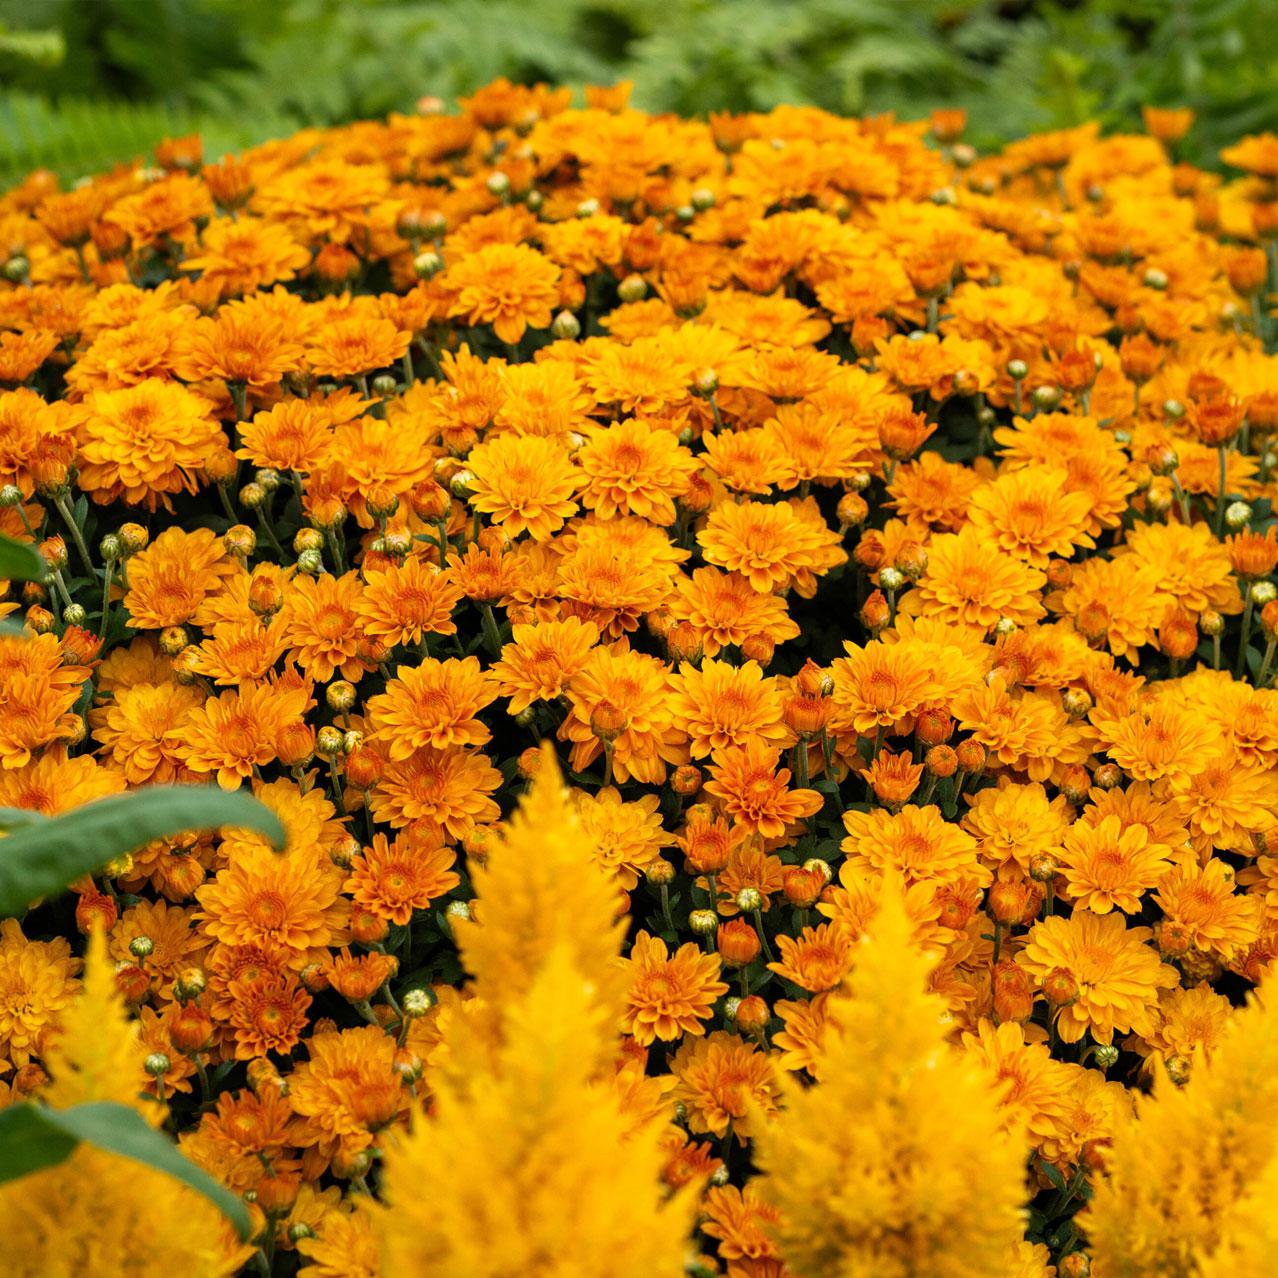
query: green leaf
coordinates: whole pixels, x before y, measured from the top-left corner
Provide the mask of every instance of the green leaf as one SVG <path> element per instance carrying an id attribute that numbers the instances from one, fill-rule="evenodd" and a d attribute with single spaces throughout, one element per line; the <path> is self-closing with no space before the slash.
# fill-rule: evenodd
<path id="1" fill-rule="evenodd" d="M 9 807 L 0 807 L 0 830 L 10 830 L 40 824 L 49 819 L 43 813 L 28 809 Z"/>
<path id="2" fill-rule="evenodd" d="M 211 786 L 158 786 L 96 800 L 72 811 L 17 831 L 0 841 L 0 917 L 19 915 L 33 902 L 60 891 L 76 879 L 94 871 L 107 862 L 153 840 L 182 833 L 226 826 L 246 826 L 268 837 L 280 849 L 286 838 L 276 814 L 245 792 L 227 792 Z"/>
<path id="3" fill-rule="evenodd" d="M 0 578 L 15 580 L 43 581 L 48 574 L 47 564 L 34 546 L 0 534 Z"/>
<path id="4" fill-rule="evenodd" d="M 243 1201 L 184 1156 L 168 1138 L 148 1125 L 142 1115 L 128 1106 L 114 1102 L 93 1102 L 58 1112 L 26 1101 L 0 1111 L 0 1183 L 63 1163 L 81 1142 L 162 1171 L 206 1197 L 232 1222 L 242 1240 L 247 1240 L 251 1231 L 250 1217 Z"/>

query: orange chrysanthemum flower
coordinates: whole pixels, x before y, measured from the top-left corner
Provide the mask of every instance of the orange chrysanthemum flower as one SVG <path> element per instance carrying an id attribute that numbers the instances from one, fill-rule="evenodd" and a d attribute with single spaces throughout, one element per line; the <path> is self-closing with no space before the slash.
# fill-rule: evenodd
<path id="1" fill-rule="evenodd" d="M 623 648 L 594 648 L 568 689 L 569 713 L 559 731 L 560 738 L 572 742 L 571 762 L 575 771 L 585 771 L 604 751 L 604 739 L 608 740 L 614 775 L 620 783 L 633 777 L 650 784 L 659 784 L 665 779 L 667 763 L 682 763 L 686 757 L 681 745 L 683 739 L 666 695 L 666 669 L 658 659 Z"/>
<path id="2" fill-rule="evenodd" d="M 814 927 L 805 927 L 797 939 L 780 933 L 776 938 L 781 960 L 769 964 L 767 968 L 811 993 L 820 993 L 839 986 L 852 968 L 854 943 L 852 936 L 838 923 L 827 923 Z"/>
<path id="3" fill-rule="evenodd" d="M 937 536 L 929 543 L 927 566 L 915 587 L 906 594 L 900 607 L 909 615 L 927 617 L 988 632 L 1002 617 L 1025 626 L 1045 615 L 1039 592 L 1046 583 L 1045 573 L 990 545 L 972 525 L 966 525 L 958 533 Z"/>
<path id="4" fill-rule="evenodd" d="M 295 241 L 285 226 L 261 218 L 242 217 L 212 219 L 201 235 L 198 252 L 183 259 L 181 270 L 200 273 L 202 282 L 218 299 L 248 293 L 264 286 L 291 280 L 310 262 L 310 253 Z"/>
<path id="5" fill-rule="evenodd" d="M 1068 975 L 1077 987 L 1077 997 L 1057 1012 L 1057 1027 L 1063 1041 L 1076 1042 L 1089 1030 L 1098 1042 L 1111 1043 L 1115 1031 L 1146 1034 L 1153 1029 L 1160 990 L 1174 987 L 1179 981 L 1175 970 L 1162 962 L 1148 942 L 1152 934 L 1148 927 L 1128 928 L 1121 914 L 1098 915 L 1079 907 L 1070 917 L 1052 916 L 1034 925 L 1017 960 L 1039 982 L 1059 971 Z"/>
<path id="6" fill-rule="evenodd" d="M 434 837 L 451 842 L 467 838 L 477 826 L 490 824 L 500 817 L 500 809 L 490 796 L 502 784 L 502 776 L 483 753 L 455 748 L 444 750 L 422 749 L 402 760 L 390 762 L 369 798 L 374 818 L 396 829 L 413 826 L 423 839 Z"/>
<path id="7" fill-rule="evenodd" d="M 666 527 L 676 520 L 675 500 L 684 494 L 697 467 L 696 460 L 663 422 L 633 418 L 592 429 L 576 458 L 584 479 L 581 503 L 605 520 L 619 515 L 633 515 Z"/>
<path id="8" fill-rule="evenodd" d="M 697 536 L 707 562 L 744 576 L 758 593 L 770 593 L 791 585 L 801 597 L 810 598 L 816 591 L 816 577 L 845 562 L 848 557 L 839 544 L 839 536 L 827 527 L 813 506 L 791 502 L 775 504 L 723 502 L 710 513 L 705 527 Z"/>
<path id="9" fill-rule="evenodd" d="M 800 822 L 820 810 L 824 798 L 814 790 L 790 789 L 790 769 L 777 769 L 781 750 L 756 739 L 741 747 L 731 747 L 723 750 L 710 769 L 712 779 L 705 783 L 706 792 L 716 798 L 728 818 L 766 839 L 778 840 L 795 830 Z"/>
<path id="10" fill-rule="evenodd" d="M 173 526 L 163 531 L 151 545 L 130 560 L 128 588 L 123 602 L 135 628 L 156 630 L 187 623 L 195 619 L 206 599 L 218 591 L 227 578 L 238 571 L 236 564 L 226 553 L 219 538 L 207 528 L 188 532 Z"/>
<path id="11" fill-rule="evenodd" d="M 318 376 L 336 378 L 357 377 L 396 364 L 407 350 L 412 340 L 412 333 L 400 329 L 390 319 L 369 315 L 352 315 L 346 318 L 334 318 L 321 325 L 310 335 L 304 359 Z"/>
<path id="12" fill-rule="evenodd" d="M 363 637 L 357 608 L 362 594 L 358 573 L 349 572 L 340 577 L 327 574 L 317 577 L 298 574 L 288 582 L 280 615 L 284 641 L 292 657 L 306 674 L 320 682 L 328 682 L 339 670 L 342 678 L 356 683 L 370 667 L 357 653 Z"/>
<path id="13" fill-rule="evenodd" d="M 697 569 L 689 576 L 676 579 L 675 592 L 668 604 L 673 621 L 689 626 L 707 657 L 716 657 L 725 648 L 760 641 L 774 646 L 797 637 L 800 633 L 798 625 L 788 615 L 785 600 L 777 596 L 757 592 L 746 577 L 708 567 Z"/>
<path id="14" fill-rule="evenodd" d="M 347 886 L 355 903 L 381 918 L 402 925 L 410 923 L 414 910 L 423 910 L 460 883 L 460 877 L 452 870 L 456 857 L 451 849 L 431 844 L 405 833 L 390 841 L 384 835 L 375 834 L 370 846 L 353 860 Z"/>
<path id="15" fill-rule="evenodd" d="M 287 1055 L 297 1046 L 308 1023 L 307 1012 L 313 1000 L 290 972 L 243 977 L 229 982 L 228 992 L 232 1008 L 228 1020 L 235 1039 L 234 1057 L 238 1060 L 252 1060 L 272 1052 Z"/>
<path id="16" fill-rule="evenodd" d="M 443 570 L 422 558 L 410 558 L 401 565 L 391 564 L 381 569 L 366 569 L 364 589 L 354 606 L 364 634 L 378 640 L 387 647 L 420 643 L 426 634 L 455 634 L 457 629 L 451 615 L 464 594 L 451 571 Z"/>
<path id="17" fill-rule="evenodd" d="M 424 747 L 442 751 L 455 746 L 484 745 L 491 737 L 489 729 L 475 716 L 498 696 L 495 682 L 475 657 L 442 661 L 427 657 L 415 668 L 400 666 L 383 693 L 369 699 L 367 706 L 369 722 L 377 739 L 385 743 L 391 761 L 405 760 Z"/>
<path id="18" fill-rule="evenodd" d="M 79 484 L 100 503 L 121 499 L 131 504 L 170 509 L 170 494 L 196 491 L 203 468 L 226 449 L 225 435 L 210 414 L 211 403 L 176 383 L 152 378 L 118 390 L 93 392 L 85 401 L 84 441 L 81 450 L 84 462 Z"/>
<path id="19" fill-rule="evenodd" d="M 970 497 L 970 521 L 992 544 L 1038 568 L 1045 568 L 1051 556 L 1070 557 L 1077 547 L 1092 548 L 1095 543 L 1085 530 L 1092 504 L 1086 494 L 1068 491 L 1065 470 L 1033 466 L 1007 472 L 994 482 L 975 490 Z"/>
<path id="20" fill-rule="evenodd" d="M 204 703 L 204 696 L 197 688 L 168 683 L 158 685 L 143 683 L 117 690 L 110 701 L 92 713 L 94 736 L 102 747 L 102 752 L 114 762 L 130 785 L 143 785 L 150 782 L 167 783 L 188 779 L 179 754 L 185 739 L 184 724 L 188 713 Z"/>
<path id="21" fill-rule="evenodd" d="M 473 508 L 489 516 L 514 540 L 527 530 L 536 541 L 546 541 L 579 508 L 573 498 L 580 479 L 563 446 L 555 439 L 543 436 L 522 436 L 506 431 L 471 450 L 467 464 L 474 477 L 470 502 Z"/>
<path id="22" fill-rule="evenodd" d="M 1102 915 L 1115 908 L 1129 914 L 1140 911 L 1142 894 L 1157 885 L 1170 868 L 1170 847 L 1151 842 L 1143 826 L 1135 825 L 1123 829 L 1117 816 L 1108 816 L 1095 825 L 1078 824 L 1064 836 L 1061 865 L 1069 896 L 1083 908 Z"/>
<path id="23" fill-rule="evenodd" d="M 789 734 L 782 720 L 782 703 L 775 679 L 765 678 L 757 661 L 747 661 L 739 667 L 708 658 L 700 668 L 685 664 L 670 676 L 671 706 L 680 725 L 690 739 L 689 749 L 694 758 L 718 755 L 726 748 L 743 746 L 750 742 L 783 743 Z"/>
<path id="24" fill-rule="evenodd" d="M 659 857 L 661 850 L 672 842 L 663 828 L 657 795 L 645 795 L 631 802 L 623 801 L 615 787 L 608 786 L 601 789 L 593 796 L 579 790 L 572 791 L 576 812 L 605 872 L 615 878 L 622 890 L 629 891 L 636 886 L 640 874 Z"/>
<path id="25" fill-rule="evenodd" d="M 522 244 L 491 244 L 478 249 L 452 264 L 444 274 L 442 285 L 456 297 L 450 309 L 451 316 L 463 316 L 470 325 L 490 324 L 501 342 L 519 343 L 527 328 L 540 329 L 548 327 L 558 298 L 559 267 L 536 250 Z"/>
<path id="26" fill-rule="evenodd" d="M 982 886 L 990 881 L 989 871 L 980 863 L 975 839 L 959 827 L 944 820 L 939 809 L 933 805 L 922 807 L 910 805 L 895 814 L 879 809 L 846 811 L 843 818 L 847 836 L 840 845 L 847 858 L 848 868 L 874 874 L 894 873 L 902 877 L 907 886 L 929 880 L 952 884 L 969 883 Z"/>
<path id="27" fill-rule="evenodd" d="M 194 774 L 214 774 L 222 789 L 234 790 L 257 769 L 275 760 L 284 730 L 303 716 L 310 698 L 305 687 L 261 683 L 222 693 L 190 711 L 182 729 L 182 743 L 177 752 L 180 762 Z"/>
<path id="28" fill-rule="evenodd" d="M 670 1069 L 677 1081 L 671 1097 L 685 1106 L 689 1128 L 693 1133 L 706 1132 L 722 1137 L 731 1129 L 742 1142 L 749 1137 L 758 1119 L 776 1111 L 776 1078 L 770 1058 L 737 1035 L 719 1031 L 707 1037 L 685 1040 L 671 1062 Z"/>
<path id="29" fill-rule="evenodd" d="M 342 879 L 334 866 L 326 868 L 311 852 L 300 850 L 282 855 L 267 847 L 248 845 L 239 851 L 233 861 L 195 894 L 201 908 L 195 915 L 209 936 L 228 946 L 273 946 L 287 951 L 289 965 L 300 969 L 311 952 L 329 945 L 338 935 L 346 920 L 347 907 L 340 897 Z"/>
<path id="30" fill-rule="evenodd" d="M 536 623 L 516 623 L 512 628 L 512 641 L 503 647 L 500 659 L 491 666 L 491 673 L 497 678 L 500 694 L 510 698 L 509 713 L 519 715 L 536 701 L 552 701 L 563 694 L 582 667 L 599 639 L 598 627 L 572 616 L 561 620 Z"/>
<path id="31" fill-rule="evenodd" d="M 657 1040 L 672 1042 L 685 1034 L 704 1035 L 705 1029 L 701 1022 L 712 1018 L 715 1001 L 729 989 L 720 978 L 720 960 L 716 954 L 702 954 L 695 943 L 685 943 L 672 955 L 662 939 L 641 931 L 636 937 L 625 965 L 631 981 L 622 1026 L 644 1047 Z"/>
<path id="32" fill-rule="evenodd" d="M 198 319 L 183 329 L 176 365 L 180 375 L 191 381 L 219 379 L 231 384 L 258 389 L 276 385 L 289 372 L 300 368 L 304 354 L 302 345 L 295 339 L 295 325 L 254 300 L 226 304 L 212 317 Z"/>

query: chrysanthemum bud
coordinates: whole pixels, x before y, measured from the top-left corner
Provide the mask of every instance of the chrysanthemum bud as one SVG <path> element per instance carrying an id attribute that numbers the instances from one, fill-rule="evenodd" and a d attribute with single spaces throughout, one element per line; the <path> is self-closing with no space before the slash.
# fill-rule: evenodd
<path id="1" fill-rule="evenodd" d="M 978 773 L 984 770 L 986 764 L 987 754 L 984 746 L 972 739 L 967 739 L 960 743 L 955 749 L 958 766 L 962 770 L 969 773 Z"/>
<path id="2" fill-rule="evenodd" d="M 196 967 L 189 967 L 180 972 L 175 982 L 174 988 L 176 996 L 183 1001 L 200 996 L 207 987 L 207 979 L 203 969 Z"/>
<path id="3" fill-rule="evenodd" d="M 894 593 L 900 590 L 905 583 L 905 575 L 895 567 L 888 566 L 880 570 L 879 579 L 881 587 L 886 591 Z"/>
<path id="4" fill-rule="evenodd" d="M 1003 958 L 991 968 L 991 989 L 995 1013 L 1000 1021 L 1023 1022 L 1033 1014 L 1035 995 L 1029 975 L 1023 967 L 1010 958 Z"/>
<path id="5" fill-rule="evenodd" d="M 783 889 L 785 897 L 790 904 L 802 909 L 808 909 L 816 903 L 825 887 L 827 881 L 820 871 L 807 869 L 800 866 L 788 866 L 783 875 Z"/>
<path id="6" fill-rule="evenodd" d="M 1248 526 L 1253 516 L 1253 508 L 1247 503 L 1243 501 L 1234 501 L 1225 510 L 1224 519 L 1226 526 L 1232 531 L 1238 531 Z"/>
<path id="7" fill-rule="evenodd" d="M 756 1033 L 766 1028 L 771 1018 L 771 1012 L 765 1000 L 755 994 L 740 1000 L 736 1008 L 734 1019 L 738 1028 L 748 1033 Z"/>
<path id="8" fill-rule="evenodd" d="M 82 605 L 73 602 L 62 610 L 62 620 L 67 626 L 74 627 L 82 626 L 86 618 L 86 611 Z"/>
<path id="9" fill-rule="evenodd" d="M 428 989 L 420 988 L 412 988 L 401 996 L 401 1007 L 406 1017 L 415 1018 L 426 1015 L 434 1005 L 435 997 Z"/>
<path id="10" fill-rule="evenodd" d="M 1088 714 L 1093 707 L 1093 700 L 1086 690 L 1077 688 L 1067 688 L 1062 694 L 1062 707 L 1071 718 L 1081 718 Z"/>
<path id="11" fill-rule="evenodd" d="M 322 554 L 319 550 L 308 549 L 301 552 L 297 558 L 297 568 L 308 575 L 318 577 L 324 573 L 324 564 Z"/>
<path id="12" fill-rule="evenodd" d="M 249 509 L 256 509 L 263 505 L 267 498 L 267 491 L 260 483 L 252 482 L 243 486 L 239 492 L 239 503 Z"/>
<path id="13" fill-rule="evenodd" d="M 1061 402 L 1062 394 L 1059 386 L 1044 384 L 1033 389 L 1032 396 L 1035 407 L 1041 411 L 1049 411 L 1055 409 Z"/>
<path id="14" fill-rule="evenodd" d="M 1059 864 L 1055 857 L 1047 853 L 1040 853 L 1031 857 L 1027 867 L 1030 878 L 1039 883 L 1050 883 L 1057 875 L 1059 871 Z"/>
<path id="15" fill-rule="evenodd" d="M 319 729 L 316 735 L 316 751 L 322 758 L 334 759 L 342 753 L 343 735 L 340 730 L 330 725 L 325 725 Z"/>
<path id="16" fill-rule="evenodd" d="M 762 895 L 758 889 L 751 887 L 744 887 L 737 894 L 735 900 L 739 909 L 748 912 L 760 909 L 762 905 Z"/>
<path id="17" fill-rule="evenodd" d="M 1170 398 L 1164 401 L 1162 408 L 1164 415 L 1171 420 L 1178 420 L 1185 416 L 1185 405 L 1178 400 Z"/>
<path id="18" fill-rule="evenodd" d="M 1121 785 L 1123 777 L 1122 771 L 1115 763 L 1105 763 L 1098 767 L 1094 774 L 1095 785 L 1102 789 L 1108 790 L 1116 788 Z"/>
<path id="19" fill-rule="evenodd" d="M 997 921 L 1008 926 L 1014 926 L 1024 921 L 1029 914 L 1031 905 L 1036 904 L 1034 893 L 1026 881 L 999 880 L 990 887 L 987 896 L 987 901 L 990 912 Z"/>
<path id="20" fill-rule="evenodd" d="M 1252 603 L 1257 606 L 1263 608 L 1278 598 L 1278 589 L 1272 581 L 1264 580 L 1252 583 L 1249 592 Z"/>
<path id="21" fill-rule="evenodd" d="M 691 912 L 689 916 L 689 924 L 692 931 L 699 935 L 708 935 L 714 933 L 718 925 L 718 917 L 715 911 L 707 909 L 698 909 Z"/>
<path id="22" fill-rule="evenodd" d="M 932 747 L 928 750 L 924 758 L 925 769 L 928 773 L 943 779 L 952 776 L 958 769 L 958 758 L 955 750 L 949 746 L 943 744 Z"/>
<path id="23" fill-rule="evenodd" d="M 393 396 L 399 388 L 399 384 L 396 378 L 389 374 L 380 374 L 372 379 L 371 386 L 373 393 L 383 398 Z"/>
<path id="24" fill-rule="evenodd" d="M 633 273 L 624 278 L 618 285 L 618 296 L 623 303 L 632 303 L 640 301 L 646 296 L 648 289 L 647 281 L 641 275 Z"/>
<path id="25" fill-rule="evenodd" d="M 76 907 L 75 914 L 77 930 L 87 936 L 95 926 L 100 926 L 105 933 L 114 926 L 118 916 L 118 908 L 114 899 L 105 893 L 95 891 L 81 894 Z"/>
<path id="26" fill-rule="evenodd" d="M 1209 609 L 1202 612 L 1198 619 L 1198 627 L 1203 634 L 1209 637 L 1217 636 L 1223 632 L 1225 623 L 1222 615 L 1214 610 Z"/>
<path id="27" fill-rule="evenodd" d="M 868 504 L 860 494 L 855 492 L 845 492 L 839 501 L 836 510 L 836 516 L 841 530 L 859 526 L 868 517 L 869 509 Z"/>
<path id="28" fill-rule="evenodd" d="M 138 935 L 130 942 L 129 951 L 136 959 L 143 960 L 151 955 L 154 950 L 154 944 L 151 938 L 144 935 Z"/>
<path id="29" fill-rule="evenodd" d="M 68 562 L 68 554 L 65 541 L 61 536 L 56 534 L 49 537 L 38 546 L 39 552 L 50 569 L 55 572 L 60 571 L 66 567 Z"/>
<path id="30" fill-rule="evenodd" d="M 674 770 L 671 776 L 670 784 L 675 793 L 683 797 L 688 797 L 697 793 L 702 784 L 703 778 L 701 770 L 693 765 L 681 765 Z"/>
<path id="31" fill-rule="evenodd" d="M 1189 1081 L 1192 1070 L 1192 1065 L 1189 1057 L 1179 1054 L 1174 1054 L 1167 1057 L 1165 1061 L 1165 1068 L 1168 1079 L 1177 1086 L 1183 1086 Z"/>
<path id="32" fill-rule="evenodd" d="M 201 1051 L 208 1045 L 213 1036 L 214 1026 L 209 1012 L 194 1003 L 189 1003 L 176 1011 L 169 1021 L 169 1037 L 174 1046 L 181 1052 L 187 1055 Z"/>
<path id="33" fill-rule="evenodd" d="M 574 313 L 568 310 L 561 310 L 554 318 L 551 325 L 551 333 L 556 339 L 571 341 L 576 339 L 581 333 L 581 325 Z"/>
<path id="34" fill-rule="evenodd" d="M 1015 381 L 1022 381 L 1028 376 L 1029 368 L 1026 362 L 1020 359 L 1012 359 L 1007 366 L 1007 373 Z"/>
<path id="35" fill-rule="evenodd" d="M 470 904 L 465 901 L 456 900 L 449 902 L 444 915 L 451 921 L 469 921 L 472 916 Z"/>
<path id="36" fill-rule="evenodd" d="M 302 1221 L 298 1221 L 290 1225 L 287 1232 L 287 1236 L 291 1242 L 297 1243 L 303 1240 L 315 1237 L 314 1231 L 309 1225 Z"/>
<path id="37" fill-rule="evenodd" d="M 1079 995 L 1079 987 L 1076 978 L 1065 968 L 1057 967 L 1049 971 L 1043 979 L 1043 992 L 1048 1001 L 1056 1007 L 1066 1006 L 1076 1001 Z"/>
<path id="38" fill-rule="evenodd" d="M 1084 1252 L 1074 1252 L 1062 1258 L 1057 1269 L 1058 1278 L 1091 1278 L 1092 1270 L 1090 1260 Z"/>
<path id="39" fill-rule="evenodd" d="M 1120 1053 L 1118 1048 L 1112 1044 L 1098 1044 L 1093 1053 L 1093 1058 L 1101 1069 L 1108 1069 L 1117 1063 Z"/>
<path id="40" fill-rule="evenodd" d="M 673 881 L 675 876 L 675 868 L 673 864 L 663 858 L 658 858 L 645 867 L 644 874 L 646 881 L 655 886 L 667 885 Z"/>
<path id="41" fill-rule="evenodd" d="M 875 634 L 888 624 L 891 618 L 890 608 L 882 591 L 876 589 L 867 599 L 860 612 L 860 619 L 867 629 Z"/>
<path id="42" fill-rule="evenodd" d="M 1145 286 L 1158 291 L 1165 291 L 1169 284 L 1169 279 L 1165 271 L 1151 266 L 1145 271 L 1142 279 Z"/>
<path id="43" fill-rule="evenodd" d="M 171 1068 L 171 1059 L 167 1054 L 160 1052 L 154 1052 L 147 1055 L 144 1061 L 144 1070 L 153 1077 L 160 1077 L 167 1074 Z"/>
<path id="44" fill-rule="evenodd" d="M 761 947 L 758 935 L 750 924 L 740 919 L 734 919 L 719 925 L 717 932 L 717 948 L 723 962 L 730 967 L 740 967 L 750 965 L 758 955 Z"/>

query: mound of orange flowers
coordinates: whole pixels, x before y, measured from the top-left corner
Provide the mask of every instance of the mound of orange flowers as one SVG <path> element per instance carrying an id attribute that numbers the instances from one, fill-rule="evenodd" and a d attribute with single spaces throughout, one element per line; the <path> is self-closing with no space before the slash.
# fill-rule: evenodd
<path id="1" fill-rule="evenodd" d="M 568 93 L 496 83 L 460 106 L 295 136 L 208 164 L 195 137 L 66 190 L 40 172 L 0 199 L 0 530 L 42 546 L 53 580 L 9 587 L 0 646 L 0 806 L 58 813 L 128 788 L 179 781 L 251 790 L 283 820 L 285 852 L 240 829 L 149 844 L 0 930 L 0 1096 L 135 1103 L 252 1208 L 255 1235 L 244 1245 L 192 1190 L 97 1150 L 0 1188 L 13 1273 L 398 1275 L 1119 1276 L 1269 1274 L 1278 1173 L 1278 1010 L 1255 994 L 1278 953 L 1278 544 L 1273 513 L 1278 457 L 1278 137 L 1243 138 L 1211 173 L 1175 161 L 1189 113 L 1148 111 L 1148 135 L 1104 137 L 1091 125 L 976 154 L 955 111 L 919 125 L 793 109 L 695 122 L 630 110 L 624 88 Z"/>

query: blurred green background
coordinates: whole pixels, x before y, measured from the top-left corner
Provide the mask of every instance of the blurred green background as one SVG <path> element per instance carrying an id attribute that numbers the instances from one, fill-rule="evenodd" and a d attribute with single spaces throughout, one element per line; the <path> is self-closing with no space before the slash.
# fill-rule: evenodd
<path id="1" fill-rule="evenodd" d="M 914 119 L 941 105 L 969 109 L 969 140 L 985 147 L 1035 129 L 1065 127 L 1096 116 L 1108 127 L 1138 127 L 1140 104 L 1194 107 L 1200 119 L 1186 147 L 1187 158 L 1211 164 L 1219 146 L 1245 132 L 1278 128 L 1278 0 L 1078 0 L 1067 2 L 968 0 L 0 0 L 0 182 L 11 183 L 33 167 L 51 167 L 71 177 L 144 154 L 163 136 L 199 130 L 209 157 L 298 128 L 409 109 L 423 93 L 450 99 L 498 77 L 579 85 L 633 79 L 636 106 L 689 113 L 767 109 L 779 103 L 814 104 L 844 113 L 893 111 Z"/>

